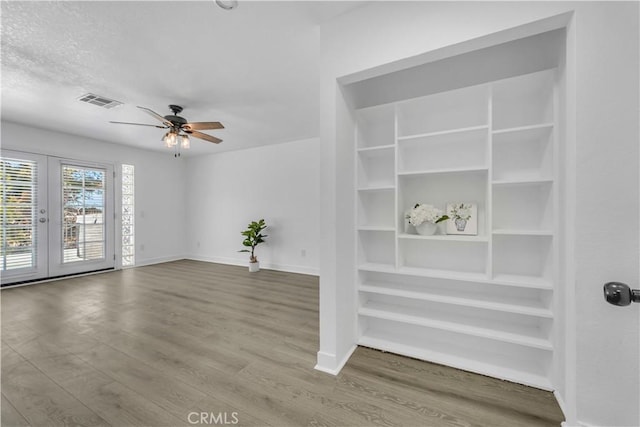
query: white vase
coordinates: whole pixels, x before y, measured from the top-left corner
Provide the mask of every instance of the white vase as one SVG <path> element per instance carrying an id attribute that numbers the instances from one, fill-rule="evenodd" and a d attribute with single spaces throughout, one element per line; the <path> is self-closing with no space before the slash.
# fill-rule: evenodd
<path id="1" fill-rule="evenodd" d="M 252 272 L 258 272 L 259 270 L 259 261 L 255 261 L 257 262 L 250 262 L 249 265 L 249 271 Z"/>
<path id="2" fill-rule="evenodd" d="M 417 232 L 421 235 L 432 235 L 436 232 L 438 225 L 430 222 L 423 222 L 423 223 L 417 226 L 415 226 Z"/>

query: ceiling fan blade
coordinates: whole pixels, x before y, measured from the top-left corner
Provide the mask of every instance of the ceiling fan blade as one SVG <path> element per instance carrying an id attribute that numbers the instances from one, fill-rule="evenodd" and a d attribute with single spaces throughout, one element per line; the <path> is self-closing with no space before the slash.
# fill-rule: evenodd
<path id="1" fill-rule="evenodd" d="M 222 129 L 225 127 L 219 122 L 193 122 L 191 123 L 187 123 L 182 126 L 184 130 L 201 130 L 218 129 Z"/>
<path id="2" fill-rule="evenodd" d="M 141 107 L 140 106 L 136 107 L 144 111 L 153 117 L 162 122 L 167 126 L 172 128 L 173 124 L 170 121 L 166 119 L 162 116 L 152 110 L 145 107 Z"/>
<path id="3" fill-rule="evenodd" d="M 133 125 L 142 126 L 146 126 L 160 128 L 164 129 L 168 127 L 164 126 L 148 124 L 132 123 L 128 122 L 110 121 L 110 123 L 121 124 Z"/>
<path id="4" fill-rule="evenodd" d="M 222 139 L 217 138 L 210 135 L 206 134 L 196 131 L 192 131 L 188 134 L 197 138 L 205 140 L 210 142 L 217 143 L 215 144 L 222 142 Z"/>

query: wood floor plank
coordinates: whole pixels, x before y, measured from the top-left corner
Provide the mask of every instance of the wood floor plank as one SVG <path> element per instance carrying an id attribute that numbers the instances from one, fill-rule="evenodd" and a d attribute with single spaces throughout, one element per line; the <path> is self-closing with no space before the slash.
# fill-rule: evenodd
<path id="1" fill-rule="evenodd" d="M 18 353 L 7 343 L 3 340 L 1 344 L 2 346 L 1 361 L 2 359 L 2 369 L 5 369 L 14 364 L 17 363 L 23 362 L 25 359 Z"/>
<path id="2" fill-rule="evenodd" d="M 337 377 L 314 370 L 318 348 L 318 277 L 265 270 L 254 274 L 241 267 L 185 260 L 63 280 L 2 291 L 2 361 L 3 425 L 45 425 L 184 426 L 201 416 L 220 421 L 236 413 L 239 426 L 422 426 L 426 427 L 477 426 L 559 426 L 563 416 L 551 393 L 426 362 L 359 347 Z"/>
<path id="3" fill-rule="evenodd" d="M 174 376 L 168 376 L 162 371 L 101 343 L 100 345 L 88 351 L 75 353 L 82 359 L 98 370 L 122 384 L 142 395 L 180 419 L 191 409 L 194 403 L 203 399 L 206 395 L 195 388 L 177 380 Z"/>
<path id="4" fill-rule="evenodd" d="M 24 418 L 30 424 L 34 426 L 52 425 L 59 426 L 109 426 L 107 422 L 34 367 L 31 363 L 26 361 L 12 365 L 3 371 L 2 380 L 2 393 L 13 406 Z"/>
<path id="5" fill-rule="evenodd" d="M 80 401 L 113 426 L 145 425 L 162 426 L 172 426 L 186 424 L 183 420 L 178 419 L 167 412 L 161 407 L 94 368 L 75 355 L 68 353 L 62 355 L 32 359 L 31 363 Z"/>
<path id="6" fill-rule="evenodd" d="M 3 427 L 16 427 L 31 426 L 27 421 L 15 408 L 6 398 L 3 393 L 2 400 L 0 406 L 1 410 L 0 419 Z"/>

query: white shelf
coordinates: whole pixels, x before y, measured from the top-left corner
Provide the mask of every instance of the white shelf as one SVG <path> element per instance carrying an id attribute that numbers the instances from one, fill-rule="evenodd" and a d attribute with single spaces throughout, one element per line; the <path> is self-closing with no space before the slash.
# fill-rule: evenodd
<path id="1" fill-rule="evenodd" d="M 553 290 L 553 284 L 548 280 L 542 277 L 507 274 L 496 274 L 490 281 L 491 283 L 534 288 Z"/>
<path id="2" fill-rule="evenodd" d="M 494 340 L 500 341 L 552 352 L 553 348 L 549 340 L 540 338 L 487 328 L 460 324 L 452 322 L 434 319 L 408 314 L 389 311 L 378 307 L 381 305 L 377 304 L 372 307 L 360 307 L 358 311 L 359 315 L 398 322 L 405 323 L 437 329 Z"/>
<path id="3" fill-rule="evenodd" d="M 359 345 L 399 354 L 414 358 L 454 367 L 459 369 L 491 376 L 525 385 L 547 390 L 552 390 L 553 388 L 548 379 L 541 375 L 537 375 L 519 370 L 506 368 L 502 366 L 480 362 L 470 357 L 462 357 L 418 347 L 394 342 L 390 341 L 387 337 L 377 337 L 370 333 L 366 333 L 357 340 Z"/>
<path id="4" fill-rule="evenodd" d="M 358 231 L 372 231 L 391 232 L 395 232 L 395 228 L 391 226 L 358 226 Z"/>
<path id="5" fill-rule="evenodd" d="M 481 125 L 477 126 L 473 126 L 440 131 L 403 136 L 400 136 L 397 138 L 398 142 L 411 140 L 423 138 L 427 138 L 463 133 L 470 132 L 474 132 L 480 130 L 488 130 L 488 125 Z"/>
<path id="6" fill-rule="evenodd" d="M 495 235 L 502 235 L 525 236 L 546 236 L 553 237 L 553 230 L 546 230 L 524 229 L 494 229 L 492 233 Z"/>
<path id="7" fill-rule="evenodd" d="M 363 263 L 358 266 L 358 270 L 365 271 L 384 273 L 396 273 L 397 271 L 394 265 L 389 264 L 375 263 Z"/>
<path id="8" fill-rule="evenodd" d="M 403 266 L 396 271 L 401 274 L 405 274 L 415 276 L 446 279 L 465 281 L 487 281 L 487 275 L 483 273 L 464 272 L 448 270 L 444 270 L 420 268 Z"/>
<path id="9" fill-rule="evenodd" d="M 362 192 L 372 192 L 387 191 L 391 191 L 395 190 L 395 186 L 393 185 L 381 185 L 379 186 L 374 186 L 358 188 L 357 191 Z"/>
<path id="10" fill-rule="evenodd" d="M 394 144 L 388 144 L 390 145 L 386 145 L 367 147 L 359 148 L 357 149 L 358 153 L 366 154 L 369 153 L 374 153 L 387 150 L 392 150 L 396 147 L 395 146 Z"/>
<path id="11" fill-rule="evenodd" d="M 551 310 L 543 308 L 514 304 L 516 303 L 503 303 L 488 301 L 484 301 L 471 298 L 466 298 L 432 294 L 427 292 L 421 292 L 390 288 L 391 287 L 373 286 L 364 284 L 359 286 L 359 291 L 364 292 L 422 300 L 484 309 L 525 315 L 546 318 L 554 318 Z"/>
<path id="12" fill-rule="evenodd" d="M 403 239 L 431 240 L 449 241 L 472 242 L 488 242 L 488 237 L 486 236 L 476 235 L 472 236 L 466 235 L 423 235 L 403 233 L 398 235 L 398 238 Z"/>
<path id="13" fill-rule="evenodd" d="M 358 270 L 371 272 L 396 274 L 417 277 L 422 277 L 449 280 L 478 283 L 482 283 L 523 288 L 546 290 L 553 290 L 552 284 L 547 280 L 540 277 L 509 275 L 503 274 L 488 278 L 487 275 L 480 273 L 468 273 L 456 271 L 427 269 L 408 267 L 401 267 L 396 269 L 395 265 L 375 263 L 363 263 L 358 266 Z"/>
<path id="14" fill-rule="evenodd" d="M 397 174 L 400 176 L 411 176 L 439 174 L 454 174 L 467 173 L 471 172 L 473 173 L 480 172 L 484 172 L 488 171 L 488 167 L 484 166 L 478 166 L 480 167 L 464 168 L 452 168 L 436 169 L 417 171 L 402 171 Z"/>
<path id="15" fill-rule="evenodd" d="M 512 133 L 527 132 L 540 129 L 550 129 L 554 127 L 554 122 L 547 122 L 549 123 L 544 123 L 532 125 L 514 127 L 510 128 L 501 129 L 493 130 L 493 135 L 499 134 Z"/>
<path id="16" fill-rule="evenodd" d="M 550 184 L 554 182 L 554 180 L 550 178 L 521 178 L 523 179 L 501 180 L 495 180 L 491 183 L 495 186 L 510 186 L 531 185 L 545 185 Z"/>

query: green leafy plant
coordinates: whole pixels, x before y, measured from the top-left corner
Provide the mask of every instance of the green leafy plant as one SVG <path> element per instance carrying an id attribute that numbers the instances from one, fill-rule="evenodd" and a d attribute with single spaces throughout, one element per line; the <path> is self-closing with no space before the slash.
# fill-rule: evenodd
<path id="1" fill-rule="evenodd" d="M 237 252 L 245 252 L 250 253 L 250 262 L 257 262 L 257 258 L 254 253 L 257 245 L 264 242 L 264 238 L 268 237 L 261 232 L 268 227 L 267 226 L 263 218 L 258 221 L 253 221 L 249 223 L 246 230 L 241 232 L 241 233 L 245 238 L 242 243 L 245 247 L 249 247 L 252 249 L 243 249 Z"/>

